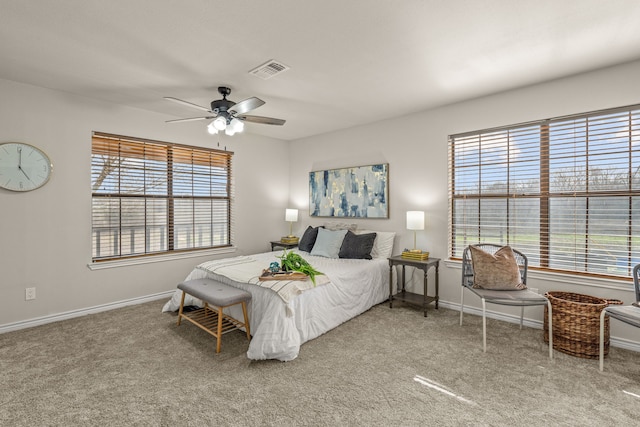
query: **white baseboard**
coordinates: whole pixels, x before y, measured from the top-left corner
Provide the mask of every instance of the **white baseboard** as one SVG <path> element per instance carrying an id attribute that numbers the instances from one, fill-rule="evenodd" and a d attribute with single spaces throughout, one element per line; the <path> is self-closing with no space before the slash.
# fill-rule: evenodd
<path id="1" fill-rule="evenodd" d="M 12 323 L 0 325 L 0 334 L 50 323 L 129 306 L 140 304 L 165 298 L 170 298 L 176 292 L 174 290 L 164 292 L 130 299 L 107 304 L 40 317 Z M 610 346 L 617 347 L 633 351 L 640 352 L 640 342 L 610 336 Z M 519 324 L 519 317 L 489 310 L 486 311 L 487 317 L 511 323 Z M 533 328 L 542 329 L 543 325 L 542 321 L 533 320 L 525 318 L 522 325 Z M 446 308 L 459 311 L 460 307 L 460 303 L 453 303 L 445 301 L 439 301 L 439 305 Z M 482 310 L 478 308 L 474 307 L 465 306 L 465 313 L 480 316 L 482 315 Z"/>
<path id="2" fill-rule="evenodd" d="M 638 352 L 640 352 L 640 342 L 633 341 L 612 336 L 610 338 L 610 345 L 616 347 Z M 520 320 L 519 316 L 511 315 L 489 310 L 487 310 L 486 313 L 487 317 L 511 323 L 519 324 Z M 533 320 L 525 318 L 523 321 L 523 325 L 529 327 L 539 329 L 543 329 L 543 321 Z M 439 306 L 453 310 L 460 311 L 460 304 L 443 301 L 439 301 Z M 482 309 L 480 308 L 465 306 L 464 309 L 464 313 L 473 315 L 482 316 Z"/>
<path id="3" fill-rule="evenodd" d="M 173 290 L 159 293 L 101 305 L 92 307 L 69 311 L 17 322 L 0 325 L 0 334 L 41 325 L 78 317 L 129 306 L 136 305 L 164 298 L 170 298 L 175 293 L 175 289 Z"/>

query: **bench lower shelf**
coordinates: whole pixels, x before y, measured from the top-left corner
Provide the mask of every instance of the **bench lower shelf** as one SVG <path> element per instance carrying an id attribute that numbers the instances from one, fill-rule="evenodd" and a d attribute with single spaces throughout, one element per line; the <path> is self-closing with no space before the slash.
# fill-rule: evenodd
<path id="1" fill-rule="evenodd" d="M 218 333 L 218 311 L 205 306 L 204 308 L 188 312 L 184 312 L 180 315 L 182 319 L 187 320 L 214 336 L 214 337 L 219 338 Z M 223 313 L 222 317 L 221 334 L 229 332 L 235 329 L 243 328 L 246 325 Z"/>

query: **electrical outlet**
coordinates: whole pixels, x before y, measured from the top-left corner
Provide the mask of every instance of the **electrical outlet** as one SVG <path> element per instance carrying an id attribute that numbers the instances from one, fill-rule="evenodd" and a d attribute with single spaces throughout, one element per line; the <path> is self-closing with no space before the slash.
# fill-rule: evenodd
<path id="1" fill-rule="evenodd" d="M 36 289 L 35 287 L 25 288 L 25 300 L 32 300 L 36 299 Z"/>

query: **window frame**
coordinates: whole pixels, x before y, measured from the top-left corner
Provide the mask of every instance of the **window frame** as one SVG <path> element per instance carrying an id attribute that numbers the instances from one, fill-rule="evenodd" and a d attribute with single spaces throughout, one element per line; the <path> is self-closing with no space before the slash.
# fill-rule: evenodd
<path id="1" fill-rule="evenodd" d="M 513 219 L 509 217 L 509 206 L 517 206 L 518 200 L 530 199 L 539 201 L 538 226 L 539 250 L 530 266 L 534 269 L 556 273 L 628 280 L 637 258 L 633 256 L 633 227 L 640 225 L 639 210 L 632 202 L 640 200 L 640 190 L 634 177 L 634 169 L 638 168 L 640 133 L 640 104 L 528 122 L 512 125 L 448 135 L 449 175 L 448 255 L 451 260 L 459 260 L 463 249 L 469 244 L 482 243 L 482 202 L 490 200 L 504 200 L 507 214 L 500 241 L 488 243 L 511 244 L 517 247 L 510 237 Z M 588 225 L 584 235 L 585 245 L 584 254 L 574 254 L 576 259 L 582 256 L 585 260 L 585 269 L 559 268 L 551 264 L 554 215 L 561 216 L 552 212 L 551 202 L 562 197 L 588 201 L 595 198 L 628 198 L 627 231 L 626 267 L 626 274 L 593 271 L 588 270 L 594 263 L 588 264 L 590 238 L 598 233 L 589 234 Z M 554 190 L 552 176 L 554 170 L 550 163 L 556 158 L 549 151 L 557 147 L 550 133 L 563 123 L 584 121 L 586 126 L 584 159 L 587 163 L 592 155 L 589 146 L 590 133 L 589 123 L 617 115 L 628 114 L 628 188 L 624 189 L 589 190 L 592 169 L 586 168 L 581 176 L 587 188 L 570 192 Z M 496 162 L 507 167 L 506 192 L 483 193 L 482 182 L 482 172 L 478 172 L 477 192 L 469 192 L 462 177 L 462 165 L 457 169 L 456 158 L 466 143 L 470 149 L 472 142 L 478 143 L 478 169 L 482 168 L 482 148 L 480 142 L 483 136 L 503 133 L 507 135 L 511 132 L 522 132 L 529 128 L 537 128 L 539 136 L 539 170 L 537 176 L 538 191 L 523 190 L 523 192 L 512 191 L 508 184 L 511 177 L 510 155 L 507 148 L 507 161 Z M 456 209 L 463 205 L 466 210 L 470 200 L 478 200 L 477 217 L 477 239 L 473 236 L 468 240 L 463 228 L 473 226 L 458 219 Z M 584 219 L 588 223 L 591 215 L 588 203 Z M 611 167 L 620 166 L 613 162 L 604 164 Z M 511 147 L 511 142 L 507 136 L 507 146 Z M 583 233 L 575 233 L 576 240 Z M 579 155 L 565 157 L 576 159 Z"/>
<path id="2" fill-rule="evenodd" d="M 228 151 L 112 134 L 93 131 L 92 136 L 91 163 L 92 233 L 91 266 L 127 265 L 162 260 L 233 251 L 233 183 L 232 164 L 233 152 Z M 111 246 L 105 255 L 99 252 L 100 241 L 96 231 L 100 228 L 110 231 L 113 237 L 105 240 Z M 137 244 L 133 242 L 135 231 L 130 231 L 130 250 L 123 251 L 123 228 L 137 229 L 143 236 Z M 144 206 L 141 211 L 137 207 L 129 217 L 122 214 L 124 200 L 137 202 Z M 198 245 L 195 238 L 197 226 L 206 228 L 208 223 L 209 229 Z M 180 226 L 187 229 L 187 243 L 178 242 L 177 232 Z M 134 216 L 142 219 L 143 224 L 128 226 L 126 222 Z M 160 207 L 160 213 L 149 211 L 149 202 Z M 160 229 L 155 240 L 148 235 L 154 227 Z M 116 163 L 112 170 L 105 171 L 108 159 Z M 176 203 L 186 204 L 187 210 L 178 210 Z M 215 225 L 222 225 L 223 230 L 220 234 L 214 230 Z M 116 208 L 111 211 L 110 203 L 115 203 Z M 199 206 L 204 206 L 204 211 L 200 210 Z M 105 185 L 108 178 L 112 181 Z"/>

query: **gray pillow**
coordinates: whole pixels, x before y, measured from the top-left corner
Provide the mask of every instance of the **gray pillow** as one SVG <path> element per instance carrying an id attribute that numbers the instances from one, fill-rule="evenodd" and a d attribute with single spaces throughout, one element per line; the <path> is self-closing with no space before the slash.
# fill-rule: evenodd
<path id="1" fill-rule="evenodd" d="M 356 259 L 372 259 L 371 253 L 374 243 L 376 237 L 376 233 L 360 234 L 355 234 L 351 231 L 348 231 L 344 238 L 339 254 L 339 258 Z"/>
<path id="2" fill-rule="evenodd" d="M 341 230 L 331 231 L 323 228 L 319 228 L 317 238 L 312 250 L 311 249 L 310 255 L 319 256 L 330 258 L 337 258 L 344 238 L 348 230 Z"/>
<path id="3" fill-rule="evenodd" d="M 491 254 L 472 245 L 470 249 L 474 274 L 474 281 L 473 288 L 489 289 L 496 290 L 519 290 L 526 289 L 526 286 L 522 283 L 520 271 L 513 250 L 508 245 L 501 248 L 493 254 Z"/>
<path id="4" fill-rule="evenodd" d="M 308 226 L 299 242 L 298 249 L 306 252 L 310 252 L 314 245 L 317 238 L 318 232 L 318 227 Z"/>

